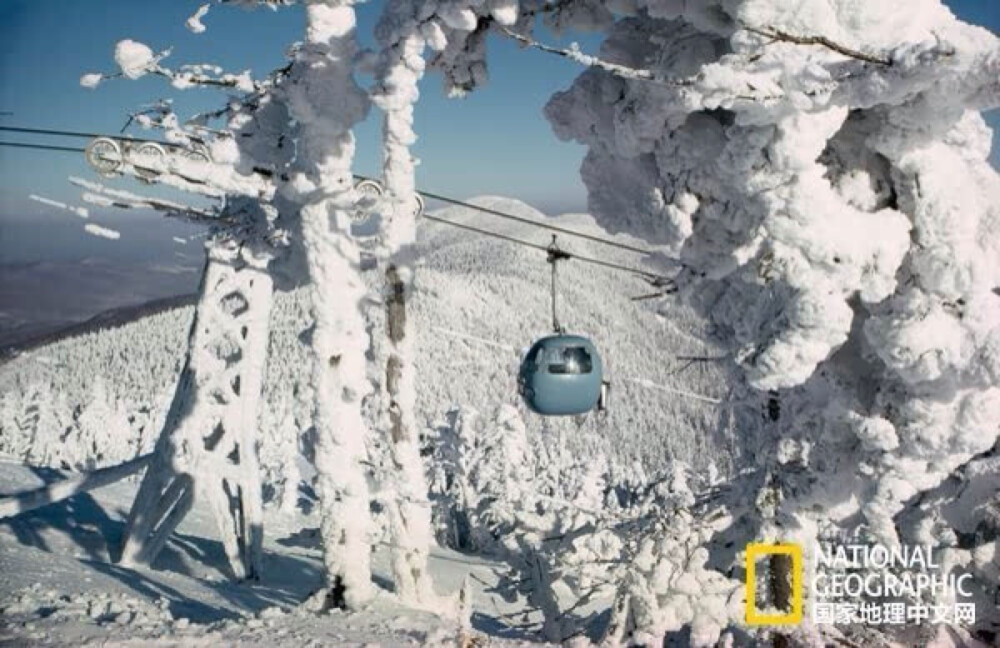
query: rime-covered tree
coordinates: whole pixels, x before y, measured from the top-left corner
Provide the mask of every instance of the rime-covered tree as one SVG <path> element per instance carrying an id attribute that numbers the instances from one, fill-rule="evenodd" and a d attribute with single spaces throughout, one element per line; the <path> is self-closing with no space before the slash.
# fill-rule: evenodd
<path id="1" fill-rule="evenodd" d="M 71 466 L 92 468 L 98 465 L 105 465 L 112 461 L 123 461 L 136 455 L 130 444 L 122 441 L 134 437 L 127 416 L 114 398 L 109 393 L 104 381 L 99 378 L 93 383 L 89 397 L 77 416 L 75 428 L 69 433 L 78 435 L 78 440 L 66 446 L 74 448 L 81 452 L 81 456 L 65 457 L 66 462 Z M 114 449 L 120 451 L 114 456 L 105 456 L 99 449 Z"/>
<path id="2" fill-rule="evenodd" d="M 61 466 L 76 467 L 92 465 L 96 458 L 90 457 L 70 457 L 64 451 L 63 436 L 71 432 L 72 417 L 65 398 L 60 394 L 55 394 L 48 383 L 40 383 L 32 390 L 23 410 L 22 433 L 30 438 L 30 449 L 25 458 L 31 464 L 42 466 Z"/>
<path id="3" fill-rule="evenodd" d="M 470 408 L 456 408 L 447 413 L 447 422 L 426 440 L 430 472 L 431 491 L 435 497 L 435 515 L 442 544 L 463 550 L 490 552 L 494 550 L 502 537 L 513 532 L 517 510 L 532 508 L 536 463 L 530 455 L 525 426 L 516 409 L 510 406 L 500 406 L 490 416 L 482 415 Z"/>
<path id="4" fill-rule="evenodd" d="M 466 93 L 486 80 L 485 37 L 491 31 L 587 67 L 569 89 L 556 93 L 544 110 L 557 135 L 588 147 L 580 173 L 588 189 L 590 211 L 608 230 L 639 234 L 669 257 L 680 296 L 701 310 L 745 377 L 745 402 L 760 402 L 768 424 L 745 426 L 760 436 L 759 470 L 747 486 L 775 494 L 773 512 L 749 511 L 743 537 L 811 539 L 827 525 L 898 543 L 900 512 L 964 465 L 991 450 L 997 439 L 1000 414 L 1000 179 L 987 160 L 991 137 L 979 112 L 1000 105 L 1000 44 L 989 31 L 960 22 L 937 0 L 847 3 L 760 0 L 569 2 L 455 2 L 427 34 L 443 33 L 446 45 L 434 60 L 452 93 Z M 598 30 L 606 35 L 598 53 L 550 47 L 536 34 L 539 14 L 552 29 Z M 818 504 L 826 509 L 821 517 L 809 512 Z M 926 531 L 920 540 L 941 543 Z"/>

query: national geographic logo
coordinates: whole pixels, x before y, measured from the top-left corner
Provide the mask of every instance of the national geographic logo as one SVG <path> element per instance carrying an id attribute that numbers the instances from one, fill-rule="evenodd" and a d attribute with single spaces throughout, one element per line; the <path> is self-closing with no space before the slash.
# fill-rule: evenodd
<path id="1" fill-rule="evenodd" d="M 814 547 L 810 584 L 810 611 L 813 624 L 913 625 L 949 623 L 972 624 L 976 619 L 973 578 L 970 573 L 944 573 L 930 546 L 887 546 L 859 543 L 840 544 L 816 543 Z M 804 566 L 802 545 L 779 541 L 775 543 L 749 543 L 746 549 L 745 620 L 748 625 L 786 626 L 801 624 L 804 614 Z M 764 574 L 765 579 L 767 610 L 758 610 L 758 576 Z"/>
<path id="2" fill-rule="evenodd" d="M 751 625 L 799 625 L 803 618 L 803 554 L 802 547 L 796 544 L 788 543 L 769 544 L 761 543 L 749 543 L 746 552 L 746 624 Z M 767 613 L 759 611 L 756 606 L 757 596 L 757 562 L 766 559 L 778 558 L 771 563 L 784 561 L 786 565 L 790 562 L 791 580 L 791 590 L 788 596 L 790 611 L 782 613 Z"/>

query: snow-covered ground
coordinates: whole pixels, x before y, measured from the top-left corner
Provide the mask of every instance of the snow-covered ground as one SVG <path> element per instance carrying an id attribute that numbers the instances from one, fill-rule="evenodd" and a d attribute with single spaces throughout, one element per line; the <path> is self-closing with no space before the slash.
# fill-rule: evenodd
<path id="1" fill-rule="evenodd" d="M 298 513 L 286 514 L 268 510 L 265 569 L 261 583 L 234 583 L 219 569 L 226 561 L 216 537 L 216 523 L 210 511 L 196 508 L 184 521 L 153 569 L 120 567 L 111 562 L 137 484 L 123 481 L 0 523 L 0 645 L 101 646 L 177 646 L 436 645 L 454 645 L 458 624 L 428 613 L 402 608 L 383 592 L 366 610 L 353 614 L 334 612 L 320 617 L 299 605 L 322 584 L 322 561 L 315 518 Z M 518 631 L 504 628 L 517 609 L 486 590 L 497 581 L 495 565 L 481 558 L 436 548 L 429 561 L 438 587 L 445 593 L 457 591 L 468 574 L 473 588 L 473 633 L 491 635 L 491 645 L 504 645 L 503 634 L 516 640 Z M 59 477 L 57 472 L 0 461 L 0 492 L 7 493 L 35 487 Z M 380 545 L 373 560 L 375 581 L 385 586 L 389 577 L 386 548 Z"/>
<path id="2" fill-rule="evenodd" d="M 132 479 L 0 522 L 0 606 L 4 623 L 0 641 L 77 645 L 108 641 L 109 645 L 333 645 L 372 642 L 388 645 L 454 643 L 458 626 L 428 614 L 401 609 L 384 593 L 363 613 L 319 617 L 298 606 L 321 585 L 322 560 L 309 488 L 300 490 L 299 509 L 279 508 L 291 466 L 306 464 L 281 439 L 290 424 L 301 433 L 309 427 L 308 296 L 300 290 L 278 296 L 273 316 L 261 432 L 267 511 L 266 566 L 261 584 L 233 584 L 222 569 L 225 561 L 210 512 L 198 509 L 188 516 L 153 569 L 124 569 L 112 561 L 136 485 Z M 417 322 L 418 413 L 428 431 L 445 424 L 451 411 L 489 415 L 502 406 L 518 406 L 531 444 L 539 446 L 556 438 L 573 454 L 597 450 L 622 467 L 638 460 L 651 470 L 676 457 L 704 470 L 711 463 L 725 470 L 738 461 L 741 450 L 733 431 L 735 404 L 710 402 L 727 398 L 725 377 L 714 363 L 686 365 L 672 356 L 713 355 L 696 318 L 684 309 L 668 307 L 666 318 L 658 301 L 632 302 L 628 297 L 651 292 L 642 280 L 569 261 L 561 282 L 561 318 L 571 331 L 594 336 L 615 386 L 611 411 L 606 417 L 554 420 L 529 415 L 519 404 L 514 385 L 520 352 L 549 328 L 548 268 L 542 253 L 425 221 L 419 233 L 424 262 L 418 274 L 413 309 Z M 0 451 L 10 459 L 0 467 L 0 489 L 7 494 L 56 479 L 58 469 L 114 464 L 152 448 L 181 364 L 192 308 L 184 307 L 150 316 L 123 326 L 62 340 L 21 354 L 0 367 Z M 495 645 L 504 638 L 520 641 L 524 601 L 507 603 L 494 591 L 502 567 L 478 557 L 435 548 L 430 565 L 440 594 L 455 592 L 468 574 L 474 589 L 472 626 Z M 545 231 L 487 217 L 461 207 L 435 212 L 446 219 L 471 223 L 539 243 L 549 242 Z M 575 251 L 623 263 L 640 264 L 635 254 L 567 240 L 561 244 Z M 476 203 L 538 220 L 546 217 L 523 203 L 503 198 L 480 198 Z M 600 234 L 588 215 L 563 215 L 554 223 Z M 375 553 L 376 581 L 385 586 L 390 576 L 384 544 Z M 375 336 L 379 338 L 381 308 L 373 308 Z"/>

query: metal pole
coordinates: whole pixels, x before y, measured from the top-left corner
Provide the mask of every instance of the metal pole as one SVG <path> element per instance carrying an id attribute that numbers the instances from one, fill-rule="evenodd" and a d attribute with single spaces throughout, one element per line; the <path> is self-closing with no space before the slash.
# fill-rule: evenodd
<path id="1" fill-rule="evenodd" d="M 551 244 L 547 247 L 548 256 L 547 259 L 552 268 L 551 279 L 551 294 L 552 322 L 554 330 L 557 334 L 562 334 L 564 331 L 558 319 L 557 310 L 557 264 L 559 260 L 570 258 L 569 254 L 563 251 L 558 247 L 556 235 L 553 235 Z"/>
<path id="2" fill-rule="evenodd" d="M 551 271 L 551 296 L 552 318 L 552 322 L 555 333 L 561 333 L 562 331 L 557 314 L 557 260 L 553 259 L 551 262 L 552 273 Z"/>

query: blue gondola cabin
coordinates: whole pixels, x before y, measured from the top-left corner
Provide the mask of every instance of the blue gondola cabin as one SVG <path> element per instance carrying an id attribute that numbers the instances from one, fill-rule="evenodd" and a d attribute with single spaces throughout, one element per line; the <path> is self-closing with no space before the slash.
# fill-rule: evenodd
<path id="1" fill-rule="evenodd" d="M 543 415 L 560 416 L 584 414 L 598 407 L 602 402 L 603 366 L 595 345 L 587 338 L 574 335 L 558 334 L 539 339 L 532 346 L 521 363 L 518 382 L 520 394 L 531 411 Z"/>

